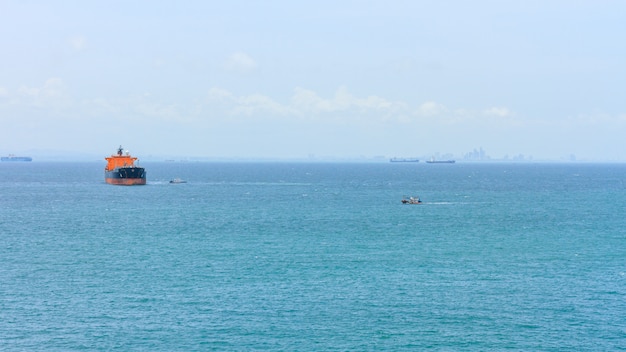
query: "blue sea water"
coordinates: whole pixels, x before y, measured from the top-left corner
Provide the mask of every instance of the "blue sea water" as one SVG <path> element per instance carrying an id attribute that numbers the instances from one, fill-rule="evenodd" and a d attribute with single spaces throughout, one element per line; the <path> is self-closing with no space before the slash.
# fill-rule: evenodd
<path id="1" fill-rule="evenodd" d="M 203 163 L 147 163 L 148 185 L 129 187 L 104 184 L 102 163 L 32 163 L 0 163 L 0 350 L 93 351 L 290 350 L 454 350 L 603 351 L 626 350 L 626 164 L 479 164 Z M 401 205 L 403 195 L 420 195 L 423 205 Z M 175 176 L 189 181 L 185 184 L 168 184 Z"/>

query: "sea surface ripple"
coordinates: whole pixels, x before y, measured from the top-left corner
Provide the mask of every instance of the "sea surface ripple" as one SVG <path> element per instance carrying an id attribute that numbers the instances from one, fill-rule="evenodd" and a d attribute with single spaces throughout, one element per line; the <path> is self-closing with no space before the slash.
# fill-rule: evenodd
<path id="1" fill-rule="evenodd" d="M 106 185 L 103 180 L 103 163 L 0 163 L 0 350 L 95 351 L 161 350 L 448 350 L 609 351 L 626 349 L 626 187 L 626 164 L 466 164 L 440 165 L 389 163 L 146 163 L 148 185 L 130 187 Z M 404 205 L 399 201 L 405 196 L 420 196 L 424 204 Z M 189 181 L 184 184 L 168 184 L 175 176 Z"/>

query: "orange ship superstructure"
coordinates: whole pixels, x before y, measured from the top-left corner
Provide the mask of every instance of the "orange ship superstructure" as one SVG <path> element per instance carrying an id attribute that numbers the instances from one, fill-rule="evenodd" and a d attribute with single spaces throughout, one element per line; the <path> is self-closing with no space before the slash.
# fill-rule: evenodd
<path id="1" fill-rule="evenodd" d="M 106 157 L 107 163 L 105 170 L 105 182 L 109 184 L 118 185 L 146 185 L 146 172 L 144 168 L 136 166 L 135 161 L 139 158 L 130 156 L 128 152 L 124 153 L 122 146 L 120 146 L 117 151 L 117 155 L 111 155 L 110 157 Z"/>

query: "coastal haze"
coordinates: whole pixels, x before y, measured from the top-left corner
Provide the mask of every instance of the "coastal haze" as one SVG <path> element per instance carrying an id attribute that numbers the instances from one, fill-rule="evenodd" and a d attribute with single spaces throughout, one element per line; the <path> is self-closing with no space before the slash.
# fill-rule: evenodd
<path id="1" fill-rule="evenodd" d="M 218 159 L 333 159 L 449 156 L 459 160 L 483 148 L 491 160 L 535 160 L 625 161 L 626 108 L 623 103 L 623 84 L 626 80 L 626 46 L 619 44 L 626 29 L 623 19 L 626 3 L 612 1 L 436 2 L 418 1 L 340 2 L 242 1 L 214 2 L 194 1 L 177 4 L 142 1 L 72 2 L 4 1 L 0 3 L 0 41 L 3 51 L 0 68 L 0 154 L 30 155 L 40 159 L 96 160 L 112 154 L 120 144 L 144 160 L 193 158 Z"/>
<path id="2" fill-rule="evenodd" d="M 626 110 L 623 88 L 626 78 L 625 1 L 315 1 L 186 1 L 181 3 L 144 1 L 0 1 L 0 351 L 261 351 L 400 351 L 415 350 L 626 351 L 626 175 Z"/>

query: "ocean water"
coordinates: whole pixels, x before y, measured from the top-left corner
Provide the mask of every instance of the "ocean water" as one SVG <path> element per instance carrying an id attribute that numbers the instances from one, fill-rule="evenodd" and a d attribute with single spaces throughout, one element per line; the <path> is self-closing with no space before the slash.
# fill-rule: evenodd
<path id="1" fill-rule="evenodd" d="M 130 187 L 106 185 L 103 180 L 103 163 L 31 163 L 0 163 L 0 350 L 74 351 L 317 350 L 329 351 L 418 350 L 445 350 L 610 351 L 626 349 L 626 164 L 465 164 L 183 163 L 142 163 L 148 172 L 148 185 Z M 403 195 L 420 195 L 423 205 L 401 205 Z M 175 176 L 189 181 L 185 184 L 168 184 Z"/>

